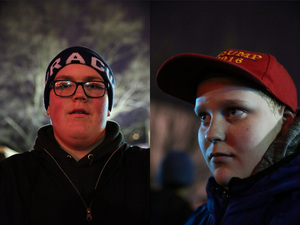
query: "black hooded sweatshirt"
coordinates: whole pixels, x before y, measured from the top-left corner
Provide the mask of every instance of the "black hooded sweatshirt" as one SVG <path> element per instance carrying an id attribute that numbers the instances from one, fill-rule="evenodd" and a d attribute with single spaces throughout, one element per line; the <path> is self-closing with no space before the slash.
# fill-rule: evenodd
<path id="1" fill-rule="evenodd" d="M 149 149 L 144 149 L 134 146 L 130 146 L 125 142 L 117 124 L 113 122 L 107 122 L 105 139 L 93 150 L 79 161 L 75 160 L 59 146 L 54 137 L 52 126 L 42 127 L 39 131 L 33 151 L 13 156 L 0 162 L 0 225 L 6 225 L 75 225 L 90 224 L 113 225 L 145 225 L 149 223 Z"/>

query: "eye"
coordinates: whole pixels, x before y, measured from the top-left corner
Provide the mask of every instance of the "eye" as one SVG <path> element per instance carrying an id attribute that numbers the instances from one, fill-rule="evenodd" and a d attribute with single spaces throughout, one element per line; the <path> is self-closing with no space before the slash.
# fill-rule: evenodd
<path id="1" fill-rule="evenodd" d="M 73 82 L 69 81 L 59 81 L 55 83 L 55 89 L 64 89 L 72 87 L 74 85 Z"/>
<path id="2" fill-rule="evenodd" d="M 226 114 L 227 117 L 234 117 L 243 115 L 245 112 L 243 109 L 240 109 L 235 107 L 231 107 L 227 109 Z"/>
<path id="3" fill-rule="evenodd" d="M 198 116 L 200 119 L 201 125 L 205 125 L 204 126 L 209 124 L 210 122 L 210 115 L 207 113 L 199 113 Z"/>
<path id="4" fill-rule="evenodd" d="M 85 88 L 86 87 L 92 90 L 101 90 L 105 89 L 105 87 L 104 83 L 100 82 L 88 82 L 85 84 Z"/>

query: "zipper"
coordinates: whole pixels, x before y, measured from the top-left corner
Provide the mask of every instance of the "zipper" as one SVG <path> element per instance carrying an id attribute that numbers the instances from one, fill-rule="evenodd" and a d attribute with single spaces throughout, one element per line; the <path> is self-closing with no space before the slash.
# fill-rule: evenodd
<path id="1" fill-rule="evenodd" d="M 221 213 L 218 218 L 216 224 L 216 225 L 220 225 L 223 218 L 226 212 L 228 205 L 229 201 L 229 197 L 228 190 L 227 192 L 224 188 L 221 193 L 220 192 L 221 196 L 222 200 L 223 198 L 223 206 L 221 212 Z M 218 191 L 221 191 L 218 189 L 217 187 Z"/>
<path id="2" fill-rule="evenodd" d="M 74 189 L 78 195 L 86 209 L 86 221 L 90 221 L 93 219 L 92 216 L 92 212 L 91 208 L 93 203 L 93 199 L 92 198 L 90 204 L 87 204 L 87 203 L 84 199 L 75 185 L 66 173 L 62 168 L 54 157 L 44 148 L 43 148 L 46 153 L 50 156 L 60 170 L 67 179 Z M 114 155 L 124 144 L 122 144 L 113 152 L 107 160 L 99 174 L 94 188 L 94 192 L 97 189 L 99 182 L 104 170 L 111 159 Z"/>

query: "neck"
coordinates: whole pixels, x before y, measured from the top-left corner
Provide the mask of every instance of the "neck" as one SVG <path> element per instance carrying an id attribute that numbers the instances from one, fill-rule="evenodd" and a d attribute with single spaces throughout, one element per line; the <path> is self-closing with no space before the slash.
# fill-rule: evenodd
<path id="1" fill-rule="evenodd" d="M 90 152 L 104 140 L 105 136 L 106 135 L 104 135 L 94 143 L 92 145 L 88 146 L 77 145 L 73 146 L 68 146 L 64 145 L 58 141 L 59 144 L 61 148 L 69 154 L 77 161 L 78 161 Z"/>

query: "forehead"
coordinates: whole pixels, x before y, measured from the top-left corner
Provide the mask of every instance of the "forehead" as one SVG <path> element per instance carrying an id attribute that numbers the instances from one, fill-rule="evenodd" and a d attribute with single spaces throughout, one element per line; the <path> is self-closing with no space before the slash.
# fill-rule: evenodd
<path id="1" fill-rule="evenodd" d="M 196 103 L 195 107 L 203 106 L 208 104 L 210 105 L 216 105 L 221 104 L 219 105 L 239 103 L 246 104 L 259 104 L 265 101 L 263 99 L 258 93 L 258 90 L 254 88 L 250 85 L 245 84 L 245 82 L 232 79 L 228 78 L 213 77 L 206 80 L 202 82 L 198 85 L 197 92 Z"/>
<path id="2" fill-rule="evenodd" d="M 56 80 L 61 79 L 73 79 L 88 80 L 95 79 L 99 80 L 103 80 L 102 76 L 94 69 L 91 67 L 86 65 L 78 64 L 71 64 L 62 68 L 57 74 L 55 78 Z"/>
<path id="3" fill-rule="evenodd" d="M 211 77 L 205 80 L 198 84 L 197 89 L 196 98 L 201 97 L 202 95 L 211 91 L 221 90 L 249 90 L 256 91 L 258 90 L 253 83 L 246 80 L 238 79 L 230 77 L 224 77 L 214 76 L 216 77 Z"/>

